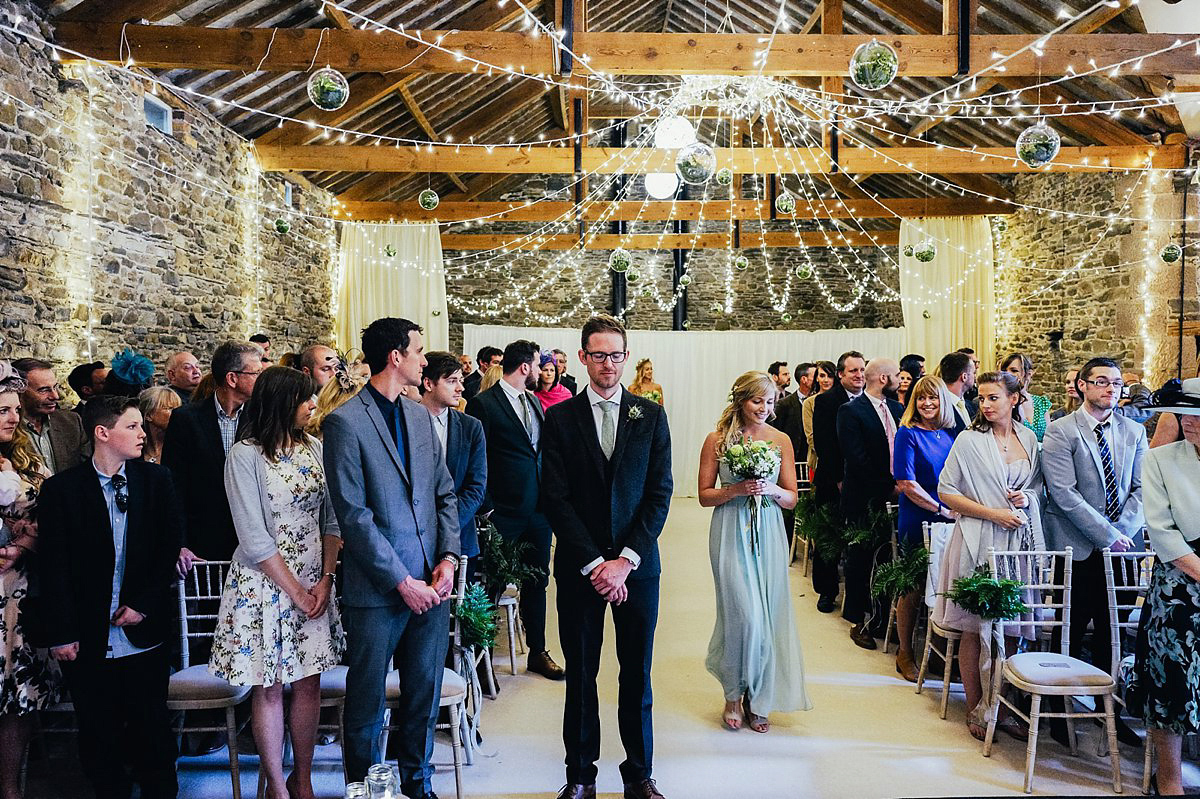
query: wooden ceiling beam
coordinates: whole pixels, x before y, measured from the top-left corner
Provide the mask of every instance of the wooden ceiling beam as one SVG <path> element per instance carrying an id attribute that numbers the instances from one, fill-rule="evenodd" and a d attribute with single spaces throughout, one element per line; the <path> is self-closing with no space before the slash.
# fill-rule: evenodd
<path id="1" fill-rule="evenodd" d="M 415 201 L 391 202 L 365 202 L 343 201 L 342 211 L 355 220 L 439 221 L 443 222 L 482 219 L 487 223 L 504 221 L 545 222 L 567 217 L 575 207 L 570 202 L 544 201 L 535 203 L 459 201 L 445 198 L 434 211 L 422 210 Z M 926 198 L 870 198 L 864 191 L 862 199 L 828 200 L 823 205 L 801 201 L 796 216 L 803 219 L 884 219 L 944 216 L 1006 214 L 1015 212 L 1012 207 L 979 199 L 938 197 Z M 719 222 L 725 220 L 755 221 L 761 218 L 757 200 L 722 201 L 653 201 L 591 202 L 582 207 L 583 221 L 618 220 L 664 221 L 705 219 Z"/>
<path id="2" fill-rule="evenodd" d="M 740 241 L 742 249 L 793 247 L 859 247 L 898 246 L 900 231 L 892 229 L 869 232 L 804 231 L 798 234 L 794 232 L 771 232 L 765 233 L 742 231 Z M 609 250 L 619 247 L 634 250 L 667 250 L 726 249 L 730 246 L 727 233 L 696 234 L 598 234 L 588 239 L 585 250 Z M 494 249 L 525 250 L 564 250 L 577 249 L 581 243 L 577 234 L 543 236 L 527 241 L 519 234 L 441 234 L 442 250 L 490 250 Z"/>
<path id="3" fill-rule="evenodd" d="M 193 0 L 83 0 L 75 6 L 57 17 L 56 22 L 102 21 L 121 22 L 132 19 L 145 19 L 151 21 L 158 21 L 187 6 Z"/>
<path id="4" fill-rule="evenodd" d="M 481 71 L 477 64 L 455 57 L 457 51 L 500 67 L 522 68 L 528 73 L 552 74 L 555 46 L 549 37 L 498 31 L 408 31 L 421 41 L 362 30 L 239 28 L 205 28 L 178 26 L 130 25 L 84 21 L 63 23 L 57 27 L 57 42 L 96 60 L 115 62 L 122 59 L 122 28 L 132 57 L 144 68 L 307 71 L 323 30 L 322 61 L 345 72 L 379 71 L 397 75 L 427 73 L 467 73 Z M 755 63 L 759 34 L 642 33 L 578 31 L 575 35 L 575 51 L 589 54 L 591 69 L 611 74 L 660 75 L 699 74 L 753 74 L 807 76 L 846 76 L 854 48 L 874 38 L 868 35 L 778 34 L 764 68 Z M 1145 54 L 1173 46 L 1176 34 L 1063 34 L 1052 36 L 1040 58 L 1029 49 L 1006 62 L 1006 76 L 1062 75 L 1071 67 L 1083 68 L 1090 57 L 1100 65 L 1144 56 L 1142 74 L 1183 74 L 1196 69 L 1193 48 L 1178 48 L 1156 55 Z M 957 69 L 957 36 L 936 34 L 886 36 L 900 56 L 900 75 L 922 77 L 951 76 Z M 978 36 L 972 43 L 972 64 L 990 64 L 992 52 L 1012 53 L 1040 40 L 1036 34 Z M 425 45 L 440 38 L 446 52 Z"/>
<path id="5" fill-rule="evenodd" d="M 417 101 L 406 86 L 400 86 L 398 92 L 405 106 L 431 141 L 439 141 L 440 137 L 425 115 Z M 451 172 L 446 175 L 461 191 L 467 191 L 467 187 L 458 174 Z"/>
<path id="6" fill-rule="evenodd" d="M 490 154 L 482 147 L 461 148 L 451 145 L 404 147 L 344 144 L 259 147 L 257 155 L 264 171 L 451 172 L 466 173 L 509 172 L 515 174 L 570 174 L 575 170 L 571 148 L 538 146 L 496 148 Z M 1120 170 L 1145 167 L 1148 157 L 1153 168 L 1186 168 L 1186 149 L 1180 145 L 1112 146 L 1062 147 L 1054 162 L 1036 171 L 1016 160 L 1010 147 L 978 148 L 967 152 L 934 147 L 842 148 L 839 154 L 840 170 L 852 174 L 893 173 L 1010 173 Z M 820 148 L 716 148 L 717 165 L 730 167 L 734 173 L 762 173 L 762 163 L 779 164 L 783 173 L 826 173 L 832 170 L 828 154 Z M 623 148 L 583 147 L 583 170 L 595 174 L 637 174 L 672 171 L 676 151 Z"/>

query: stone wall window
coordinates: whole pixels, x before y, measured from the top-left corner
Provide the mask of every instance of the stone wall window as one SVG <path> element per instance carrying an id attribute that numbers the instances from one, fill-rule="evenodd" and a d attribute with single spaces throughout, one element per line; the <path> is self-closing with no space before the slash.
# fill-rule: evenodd
<path id="1" fill-rule="evenodd" d="M 169 136 L 172 136 L 172 109 L 165 103 L 151 94 L 143 94 L 143 103 L 145 119 L 148 126 L 156 129 Z"/>

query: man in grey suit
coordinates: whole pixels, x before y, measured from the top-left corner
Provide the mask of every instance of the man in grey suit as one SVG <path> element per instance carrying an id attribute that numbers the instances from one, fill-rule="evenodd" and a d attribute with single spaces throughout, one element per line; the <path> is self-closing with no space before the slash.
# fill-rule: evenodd
<path id="1" fill-rule="evenodd" d="M 460 545 L 455 491 L 430 414 L 421 404 L 403 398 L 401 391 L 418 387 L 425 364 L 420 327 L 406 319 L 384 318 L 372 322 L 363 332 L 362 349 L 373 376 L 360 392 L 326 418 L 323 424 L 325 470 L 344 543 L 342 601 L 347 640 L 346 762 L 349 780 L 362 780 L 369 766 L 384 759 L 378 745 L 384 711 L 385 683 L 393 655 L 399 664 L 399 753 L 397 758 L 404 795 L 417 799 L 437 799 L 431 788 L 433 738 L 449 636 L 449 605 L 442 603 L 451 593 Z"/>
<path id="2" fill-rule="evenodd" d="M 1141 460 L 1148 447 L 1143 426 L 1116 412 L 1123 385 L 1119 364 L 1108 358 L 1092 358 L 1079 371 L 1075 384 L 1084 404 L 1076 411 L 1050 423 L 1044 436 L 1042 466 L 1049 498 L 1043 520 L 1047 542 L 1052 549 L 1073 548 L 1071 655 L 1079 658 L 1089 619 L 1093 626 L 1092 665 L 1109 672 L 1111 668 L 1111 639 L 1102 549 L 1118 552 L 1143 550 L 1144 518 L 1141 491 Z M 1118 724 L 1119 737 L 1126 743 L 1140 742 L 1122 722 Z M 1065 742 L 1065 726 L 1057 719 L 1051 730 L 1055 738 Z M 1121 585 L 1120 561 L 1114 562 L 1114 574 Z"/>

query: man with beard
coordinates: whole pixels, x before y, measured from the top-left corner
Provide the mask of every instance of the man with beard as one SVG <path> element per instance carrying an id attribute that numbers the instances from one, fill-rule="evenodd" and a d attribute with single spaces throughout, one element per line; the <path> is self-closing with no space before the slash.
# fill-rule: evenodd
<path id="1" fill-rule="evenodd" d="M 537 576 L 520 585 L 520 611 L 530 652 L 528 669 L 553 680 L 564 679 L 564 671 L 551 658 L 546 646 L 546 591 L 551 550 L 552 530 L 543 512 L 539 494 L 542 465 L 541 433 L 544 421 L 541 403 L 533 393 L 540 373 L 540 346 L 532 341 L 519 340 L 509 344 L 504 350 L 501 364 L 504 376 L 493 387 L 469 399 L 466 412 L 482 423 L 486 442 L 488 482 L 482 510 L 492 509 L 491 520 L 496 530 L 506 541 L 529 543 L 523 554 L 524 561 L 540 570 Z"/>

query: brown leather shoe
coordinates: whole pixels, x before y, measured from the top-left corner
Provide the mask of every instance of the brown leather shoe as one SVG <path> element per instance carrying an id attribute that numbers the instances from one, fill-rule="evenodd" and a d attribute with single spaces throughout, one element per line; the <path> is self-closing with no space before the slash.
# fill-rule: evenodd
<path id="1" fill-rule="evenodd" d="M 528 662 L 528 670 L 541 675 L 552 680 L 561 680 L 565 679 L 565 671 L 553 661 L 547 650 L 542 652 L 530 655 Z"/>
<path id="2" fill-rule="evenodd" d="M 864 649 L 873 650 L 877 649 L 877 644 L 874 638 L 866 630 L 864 625 L 860 624 L 852 627 L 849 635 L 855 644 Z"/>
<path id="3" fill-rule="evenodd" d="M 901 653 L 897 655 L 896 666 L 897 672 L 907 681 L 915 683 L 918 677 L 918 669 L 913 658 L 910 654 Z"/>
<path id="4" fill-rule="evenodd" d="M 636 783 L 625 784 L 624 789 L 624 795 L 625 799 L 666 799 L 663 795 L 657 788 L 654 780 L 648 778 Z"/>
<path id="5" fill-rule="evenodd" d="M 596 787 L 595 783 L 586 785 L 568 783 L 558 794 L 557 799 L 595 799 L 596 795 Z"/>

